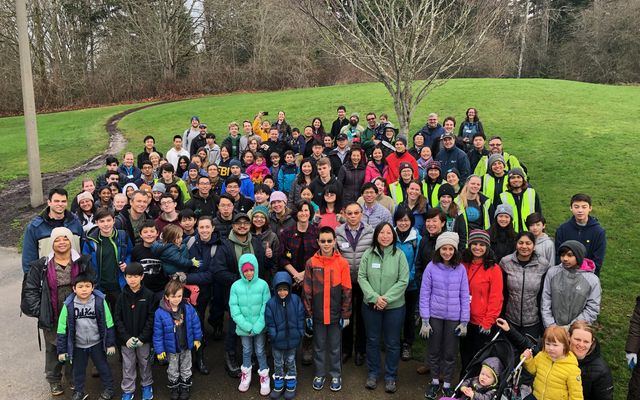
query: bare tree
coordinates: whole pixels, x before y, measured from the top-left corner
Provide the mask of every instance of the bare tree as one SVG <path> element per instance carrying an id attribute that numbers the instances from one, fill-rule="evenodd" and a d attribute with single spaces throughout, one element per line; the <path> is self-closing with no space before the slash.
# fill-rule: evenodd
<path id="1" fill-rule="evenodd" d="M 414 111 L 430 90 L 452 77 L 474 54 L 498 19 L 498 15 L 505 5 L 506 0 L 448 0 L 294 0 L 301 11 L 311 19 L 329 50 L 373 78 L 383 83 L 393 98 L 401 134 L 407 135 Z"/>

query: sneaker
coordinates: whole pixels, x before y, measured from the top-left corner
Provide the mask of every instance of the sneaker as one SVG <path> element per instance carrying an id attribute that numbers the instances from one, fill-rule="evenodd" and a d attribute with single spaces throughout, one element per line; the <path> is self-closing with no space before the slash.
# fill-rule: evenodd
<path id="1" fill-rule="evenodd" d="M 325 381 L 325 377 L 321 377 L 317 376 L 313 378 L 313 383 L 312 385 L 314 390 L 318 390 L 318 391 L 323 389 Z"/>
<path id="2" fill-rule="evenodd" d="M 111 389 L 104 389 L 99 398 L 99 400 L 112 400 L 115 394 L 113 390 Z"/>
<path id="3" fill-rule="evenodd" d="M 375 377 L 371 376 L 369 376 L 366 381 L 365 384 L 365 388 L 372 390 L 376 389 L 377 385 L 377 380 Z"/>
<path id="4" fill-rule="evenodd" d="M 440 386 L 439 384 L 435 384 L 431 383 L 429 387 L 425 393 L 425 398 L 429 400 L 436 400 L 437 397 L 440 390 Z"/>
<path id="5" fill-rule="evenodd" d="M 388 393 L 395 393 L 397 390 L 397 385 L 395 380 L 386 380 L 385 383 L 385 392 Z"/>
<path id="6" fill-rule="evenodd" d="M 401 357 L 402 361 L 408 361 L 412 359 L 412 348 L 410 344 L 406 343 L 405 342 L 402 346 Z"/>
<path id="7" fill-rule="evenodd" d="M 455 392 L 454 388 L 450 387 L 447 388 L 444 388 L 442 389 L 444 398 L 445 397 L 453 397 L 455 393 Z"/>
<path id="8" fill-rule="evenodd" d="M 86 394 L 82 392 L 74 391 L 71 400 L 84 400 L 88 399 L 88 394 Z"/>
<path id="9" fill-rule="evenodd" d="M 336 392 L 341 390 L 342 386 L 342 381 L 341 377 L 333 377 L 331 381 L 330 390 Z"/>
<path id="10" fill-rule="evenodd" d="M 153 387 L 150 385 L 146 386 L 142 386 L 142 400 L 149 400 L 153 399 L 154 395 L 153 391 Z"/>
<path id="11" fill-rule="evenodd" d="M 122 395 L 121 400 L 133 400 L 134 398 L 134 394 L 133 392 L 129 393 L 124 392 Z"/>
<path id="12" fill-rule="evenodd" d="M 64 390 L 61 383 L 59 382 L 55 383 L 50 383 L 50 394 L 53 396 L 58 396 L 63 394 L 64 392 Z"/>

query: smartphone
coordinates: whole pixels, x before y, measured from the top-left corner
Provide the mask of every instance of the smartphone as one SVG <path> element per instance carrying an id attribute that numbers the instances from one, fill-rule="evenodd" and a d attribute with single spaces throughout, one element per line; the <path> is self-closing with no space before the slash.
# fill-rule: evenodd
<path id="1" fill-rule="evenodd" d="M 270 114 L 266 111 L 261 112 L 263 113 L 263 116 L 267 116 Z"/>

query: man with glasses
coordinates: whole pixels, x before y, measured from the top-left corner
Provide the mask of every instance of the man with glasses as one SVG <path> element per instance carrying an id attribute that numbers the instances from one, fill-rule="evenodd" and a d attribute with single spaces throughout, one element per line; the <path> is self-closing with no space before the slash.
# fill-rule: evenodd
<path id="1" fill-rule="evenodd" d="M 366 129 L 362 132 L 361 137 L 361 145 L 369 159 L 371 156 L 373 149 L 377 143 L 375 141 L 377 140 L 376 136 L 378 131 L 379 125 L 377 122 L 377 118 L 375 113 L 371 112 L 366 115 L 367 126 Z"/>
<path id="2" fill-rule="evenodd" d="M 185 208 L 193 209 L 197 219 L 202 216 L 214 216 L 217 211 L 216 205 L 218 201 L 217 196 L 210 191 L 212 186 L 209 177 L 203 176 L 199 176 L 197 180 L 197 192 L 193 194 L 190 200 L 185 204 Z"/>
<path id="3" fill-rule="evenodd" d="M 170 194 L 166 193 L 167 194 L 162 195 L 160 202 L 161 213 L 158 218 L 155 219 L 156 229 L 161 233 L 166 226 L 172 224 L 181 227 L 178 213 L 176 209 L 177 204 L 173 198 Z"/>
<path id="4" fill-rule="evenodd" d="M 444 129 L 438 122 L 438 114 L 434 113 L 430 113 L 428 117 L 427 124 L 419 131 L 416 133 L 423 136 L 425 140 L 424 142 L 424 146 L 433 148 L 444 134 Z"/>
<path id="5" fill-rule="evenodd" d="M 525 179 L 527 179 L 526 174 L 526 167 L 523 167 L 517 158 L 513 155 L 503 151 L 503 142 L 501 136 L 492 136 L 489 141 L 489 156 L 483 156 L 478 162 L 473 173 L 480 176 L 485 175 L 490 167 L 488 163 L 490 155 L 497 154 L 502 155 L 505 162 L 505 167 L 507 171 L 517 168 L 521 168 L 525 174 Z"/>
<path id="6" fill-rule="evenodd" d="M 374 228 L 370 225 L 362 222 L 363 210 L 359 204 L 355 202 L 347 205 L 343 212 L 346 222 L 336 228 L 337 245 L 341 254 L 349 262 L 352 287 L 352 314 L 351 318 L 353 322 L 343 329 L 342 336 L 342 358 L 344 364 L 351 356 L 355 346 L 355 357 L 354 361 L 357 366 L 361 366 L 365 362 L 366 344 L 366 339 L 364 323 L 362 318 L 361 309 L 363 301 L 363 293 L 357 281 L 357 276 L 361 258 L 365 251 L 370 248 L 373 240 Z M 355 344 L 354 341 L 354 324 L 355 326 Z"/>
<path id="7" fill-rule="evenodd" d="M 231 229 L 231 224 L 233 219 L 234 211 L 234 201 L 230 194 L 224 193 L 226 194 L 221 195 L 218 201 L 217 206 L 217 214 L 213 221 L 215 231 L 219 232 L 222 238 L 227 238 Z"/>

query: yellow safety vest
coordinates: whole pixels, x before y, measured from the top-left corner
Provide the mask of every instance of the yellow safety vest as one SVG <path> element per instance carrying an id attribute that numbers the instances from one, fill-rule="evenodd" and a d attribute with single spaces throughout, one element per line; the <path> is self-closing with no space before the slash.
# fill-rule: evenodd
<path id="1" fill-rule="evenodd" d="M 535 204 L 536 194 L 534 188 L 527 188 L 522 195 L 521 208 L 519 211 L 514 197 L 511 192 L 503 192 L 500 196 L 501 202 L 504 204 L 509 204 L 512 208 L 514 216 L 512 222 L 515 230 L 518 232 L 518 223 L 520 226 L 520 231 L 526 231 L 528 230 L 525 222 L 527 217 L 531 214 L 535 212 Z"/>
<path id="2" fill-rule="evenodd" d="M 480 197 L 481 201 L 481 206 L 483 210 L 484 220 L 483 226 L 485 230 L 489 229 L 491 225 L 491 217 L 489 212 L 492 202 L 490 198 L 486 197 L 484 203 L 482 203 L 482 197 Z M 463 215 L 465 223 L 467 239 L 469 234 L 469 227 L 468 218 L 466 214 L 466 210 L 459 196 L 454 200 L 458 207 L 459 215 Z"/>
<path id="3" fill-rule="evenodd" d="M 439 201 L 438 192 L 441 185 L 440 183 L 435 184 L 433 190 L 431 194 L 431 196 L 429 196 L 429 192 L 428 185 L 427 183 L 423 181 L 422 184 L 422 188 L 423 196 L 427 199 L 430 208 L 434 208 L 438 205 Z"/>
<path id="4" fill-rule="evenodd" d="M 516 157 L 506 152 L 503 152 L 503 157 L 505 161 L 506 165 L 505 166 L 505 170 L 510 170 L 514 168 L 520 168 L 522 169 L 521 165 Z M 474 175 L 482 176 L 486 174 L 489 169 L 488 166 L 488 156 L 482 156 L 474 170 Z M 525 172 L 525 180 L 527 178 Z"/>
<path id="5" fill-rule="evenodd" d="M 403 200 L 403 193 L 402 188 L 399 181 L 396 181 L 389 186 L 389 190 L 391 197 L 398 206 Z"/>
<path id="6" fill-rule="evenodd" d="M 483 176 L 482 183 L 482 188 L 481 193 L 493 201 L 494 197 L 496 179 L 491 175 L 487 173 Z M 502 190 L 499 192 L 502 193 L 508 190 L 508 175 L 505 173 L 503 181 Z"/>

